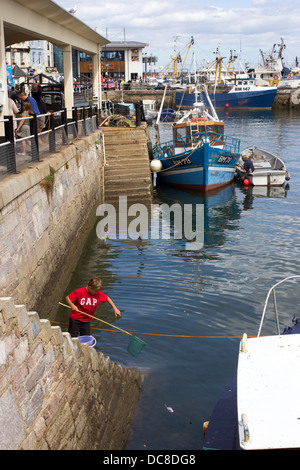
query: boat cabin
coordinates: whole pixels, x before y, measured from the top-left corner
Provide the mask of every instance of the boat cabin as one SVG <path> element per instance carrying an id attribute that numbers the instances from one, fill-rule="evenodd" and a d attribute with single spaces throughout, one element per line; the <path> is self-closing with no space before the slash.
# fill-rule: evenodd
<path id="1" fill-rule="evenodd" d="M 199 133 L 203 133 L 207 132 L 217 134 L 216 139 L 213 143 L 213 145 L 217 145 L 221 143 L 220 140 L 224 134 L 224 122 L 220 121 L 212 121 L 205 117 L 196 117 L 187 122 L 183 122 L 174 124 L 173 131 L 173 138 L 175 141 L 176 147 L 181 147 L 185 145 L 191 145 L 195 142 L 199 142 Z"/>

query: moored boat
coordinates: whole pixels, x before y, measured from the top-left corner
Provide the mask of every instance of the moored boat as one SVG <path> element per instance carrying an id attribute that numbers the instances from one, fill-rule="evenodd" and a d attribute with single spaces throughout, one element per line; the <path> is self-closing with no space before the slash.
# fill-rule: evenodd
<path id="1" fill-rule="evenodd" d="M 174 121 L 176 116 L 176 112 L 174 109 L 170 108 L 164 108 L 161 113 L 160 120 L 163 122 L 172 122 Z"/>
<path id="2" fill-rule="evenodd" d="M 149 122 L 150 122 L 155 119 L 158 113 L 156 109 L 156 101 L 154 100 L 149 100 L 143 100 L 143 107 L 146 121 Z"/>
<path id="3" fill-rule="evenodd" d="M 261 62 L 258 67 L 256 67 L 253 69 L 248 69 L 247 72 L 251 78 L 255 78 L 257 85 L 277 86 L 279 84 L 284 70 L 282 52 L 286 48 L 283 37 L 280 44 L 273 44 L 272 52 L 268 54 L 264 54 L 262 50 L 260 50 L 261 58 Z"/>
<path id="4" fill-rule="evenodd" d="M 251 109 L 255 108 L 259 109 L 272 108 L 277 91 L 277 86 L 259 86 L 255 84 L 255 80 L 250 78 L 244 78 L 242 79 L 232 79 L 216 86 L 210 83 L 208 90 L 210 99 L 216 109 L 238 109 L 242 108 Z M 184 109 L 192 106 L 195 99 L 195 93 L 190 93 L 187 91 L 177 90 L 175 98 L 176 105 Z"/>
<path id="5" fill-rule="evenodd" d="M 239 157 L 240 140 L 224 134 L 224 122 L 219 120 L 215 110 L 209 99 L 205 85 L 204 91 L 210 104 L 210 110 L 201 102 L 194 103 L 193 109 L 185 113 L 182 118 L 173 124 L 173 140 L 155 145 L 153 149 L 154 159 L 151 163 L 152 171 L 157 172 L 157 184 L 161 182 L 175 187 L 195 189 L 203 191 L 213 190 L 226 185 L 232 182 Z"/>
<path id="6" fill-rule="evenodd" d="M 300 381 L 298 371 L 300 364 L 300 319 L 292 319 L 293 326 L 284 328 L 281 334 L 277 303 L 277 295 L 279 286 L 290 281 L 299 280 L 300 276 L 295 275 L 286 278 L 276 283 L 268 292 L 264 306 L 257 336 L 252 338 L 243 335 L 239 347 L 237 373 L 224 392 L 217 404 L 209 422 L 206 427 L 203 449 L 220 450 L 254 450 L 277 449 L 292 449 L 300 448 L 299 419 L 298 403 L 300 390 Z M 269 301 L 272 296 L 274 303 L 276 334 L 262 336 L 262 326 L 266 323 L 269 329 L 269 322 L 264 321 L 269 307 Z"/>
<path id="7" fill-rule="evenodd" d="M 254 146 L 250 146 L 241 152 L 241 156 L 250 156 L 254 164 L 255 171 L 246 177 L 250 179 L 250 183 L 254 186 L 282 186 L 285 182 L 285 181 L 290 179 L 286 166 L 282 159 L 269 152 Z M 237 166 L 236 171 L 236 176 L 237 180 L 241 180 L 245 175 L 245 171 L 241 166 Z"/>

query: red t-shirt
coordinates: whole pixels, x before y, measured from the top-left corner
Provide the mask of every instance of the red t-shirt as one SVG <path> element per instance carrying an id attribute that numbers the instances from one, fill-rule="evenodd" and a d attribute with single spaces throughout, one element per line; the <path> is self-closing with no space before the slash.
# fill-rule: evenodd
<path id="1" fill-rule="evenodd" d="M 104 293 L 100 291 L 96 294 L 91 295 L 87 291 L 86 287 L 83 287 L 76 290 L 69 294 L 69 298 L 80 311 L 85 312 L 90 315 L 94 315 L 97 307 L 100 302 L 106 302 L 108 298 Z M 88 316 L 78 312 L 72 310 L 70 316 L 72 319 L 79 320 L 83 322 L 89 322 L 93 319 Z"/>

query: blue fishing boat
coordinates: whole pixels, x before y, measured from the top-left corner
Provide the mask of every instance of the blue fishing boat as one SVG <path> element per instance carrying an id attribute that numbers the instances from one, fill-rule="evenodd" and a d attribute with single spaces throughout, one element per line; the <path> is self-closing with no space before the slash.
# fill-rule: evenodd
<path id="1" fill-rule="evenodd" d="M 280 333 L 279 308 L 277 295 L 280 284 L 285 284 L 284 289 L 285 299 L 287 295 L 286 283 L 300 279 L 299 275 L 294 275 L 286 278 L 276 283 L 269 291 L 266 298 L 257 336 L 249 337 L 244 333 L 239 346 L 237 373 L 224 391 L 213 412 L 210 420 L 204 424 L 204 442 L 203 449 L 208 450 L 245 450 L 300 449 L 298 400 L 300 391 L 300 383 L 298 375 L 295 371 L 299 370 L 300 360 L 299 352 L 300 344 L 300 319 L 293 317 L 292 326 L 287 326 Z M 266 313 L 270 309 L 269 302 L 273 298 L 276 329 L 276 334 L 262 335 L 262 326 L 270 328 L 270 321 L 265 321 Z M 295 292 L 295 285 L 290 288 Z"/>
<path id="2" fill-rule="evenodd" d="M 259 109 L 272 108 L 277 91 L 277 86 L 259 86 L 255 84 L 255 80 L 250 78 L 244 78 L 242 79 L 235 79 L 222 84 L 218 84 L 215 88 L 214 84 L 209 85 L 208 90 L 209 97 L 216 109 L 224 109 L 257 108 Z M 175 98 L 176 106 L 183 108 L 191 108 L 196 99 L 195 93 L 189 93 L 188 89 L 184 90 L 177 90 Z M 204 101 L 208 106 L 208 101 L 206 97 L 204 97 Z"/>
<path id="3" fill-rule="evenodd" d="M 193 109 L 185 113 L 181 119 L 173 124 L 173 141 L 158 143 L 153 147 L 153 159 L 151 163 L 151 170 L 157 173 L 157 184 L 163 183 L 180 188 L 188 188 L 203 191 L 209 191 L 222 187 L 232 182 L 240 155 L 240 143 L 239 139 L 224 135 L 224 122 L 219 120 L 212 104 L 208 98 L 210 110 L 204 105 L 203 101 L 194 103 Z M 208 94 L 205 86 L 204 88 L 204 94 Z"/>

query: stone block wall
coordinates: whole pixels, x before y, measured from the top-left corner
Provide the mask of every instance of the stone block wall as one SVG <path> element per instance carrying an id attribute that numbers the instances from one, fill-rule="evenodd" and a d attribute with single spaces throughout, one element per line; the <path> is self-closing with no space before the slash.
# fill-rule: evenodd
<path id="1" fill-rule="evenodd" d="M 75 266 L 86 238 L 96 220 L 96 207 L 101 201 L 103 189 L 103 150 L 101 144 L 101 137 L 98 131 L 82 139 L 78 139 L 58 152 L 39 162 L 33 162 L 30 168 L 23 169 L 20 174 L 10 175 L 0 183 L 0 295 L 5 296 L 13 295 L 16 303 L 24 304 L 30 309 L 38 310 L 41 317 L 49 318 L 52 304 L 56 308 L 63 292 L 63 287 L 67 284 L 69 274 Z"/>
<path id="2" fill-rule="evenodd" d="M 47 319 L 40 319 L 36 312 L 27 312 L 25 305 L 15 305 L 12 297 L 0 297 L 0 450 L 121 450 L 125 448 L 129 433 L 133 413 L 139 396 L 142 380 L 140 372 L 135 369 L 126 369 L 112 362 L 101 353 L 62 332 L 60 327 L 51 325 Z"/>
<path id="3" fill-rule="evenodd" d="M 273 106 L 273 108 L 294 108 L 298 109 L 300 106 L 300 88 L 293 89 L 291 88 L 278 88 L 277 94 L 276 94 Z"/>

